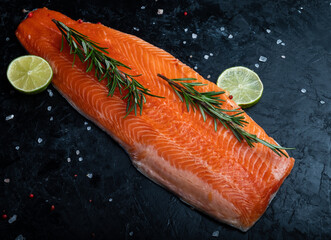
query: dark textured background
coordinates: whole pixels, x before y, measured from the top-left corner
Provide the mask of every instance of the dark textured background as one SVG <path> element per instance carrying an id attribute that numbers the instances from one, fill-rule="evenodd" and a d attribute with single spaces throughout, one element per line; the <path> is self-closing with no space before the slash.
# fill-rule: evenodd
<path id="1" fill-rule="evenodd" d="M 331 239 L 331 198 L 330 194 L 331 178 L 330 156 L 331 152 L 331 86 L 331 1 L 206 1 L 199 3 L 192 1 L 106 1 L 102 2 L 78 1 L 74 3 L 67 1 L 2 1 L 0 5 L 1 47 L 0 116 L 0 212 L 9 216 L 6 220 L 0 219 L 0 239 L 14 239 L 20 235 L 28 239 L 259 239 Z M 135 170 L 123 149 L 105 133 L 82 117 L 50 86 L 55 96 L 51 97 L 47 91 L 35 96 L 25 96 L 13 90 L 6 78 L 6 69 L 11 60 L 26 53 L 15 37 L 14 32 L 19 23 L 25 16 L 22 12 L 23 8 L 31 10 L 43 6 L 59 11 L 73 18 L 93 22 L 100 21 L 106 25 L 137 36 L 169 52 L 191 67 L 197 66 L 197 71 L 206 78 L 210 75 L 210 80 L 215 82 L 219 74 L 228 67 L 242 65 L 255 70 L 262 79 L 265 89 L 261 101 L 247 111 L 262 127 L 282 145 L 297 148 L 289 153 L 297 160 L 293 170 L 286 180 L 264 215 L 249 232 L 244 233 L 213 220 L 187 206 L 172 194 L 153 183 Z M 16 214 L 18 219 L 10 224 L 7 219 Z M 266 63 L 258 62 L 261 55 L 267 57 Z M 164 9 L 163 15 L 157 15 L 157 9 Z M 211 235 L 216 231 L 220 231 L 218 238 Z M 285 42 L 284 46 L 275 42 L 279 39 Z M 6 117 L 12 114 L 14 119 L 6 121 Z M 86 177 L 87 173 L 93 173 L 93 178 Z M 192 39 L 192 32 L 198 35 L 196 39 Z M 214 54 L 206 60 L 203 55 Z M 43 142 L 38 145 L 37 138 L 42 138 Z M 51 205 L 55 205 L 55 211 L 50 211 Z M 30 193 L 34 193 L 34 199 L 29 198 Z M 46 110 L 48 106 L 52 106 L 51 111 Z M 300 92 L 303 87 L 307 93 Z M 66 162 L 69 156 L 72 162 Z M 10 183 L 4 182 L 9 177 Z"/>

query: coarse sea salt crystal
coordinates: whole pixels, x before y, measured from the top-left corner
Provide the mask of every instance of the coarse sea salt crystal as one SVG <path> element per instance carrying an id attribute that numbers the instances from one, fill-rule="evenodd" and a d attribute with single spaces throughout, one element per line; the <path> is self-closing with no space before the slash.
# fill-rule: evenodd
<path id="1" fill-rule="evenodd" d="M 227 37 L 230 39 L 234 38 L 233 37 L 233 35 L 231 34 Z"/>
<path id="2" fill-rule="evenodd" d="M 80 150 L 76 150 L 76 155 L 79 155 L 80 154 Z"/>
<path id="3" fill-rule="evenodd" d="M 199 68 L 196 66 L 194 66 L 195 71 L 197 69 Z"/>
<path id="4" fill-rule="evenodd" d="M 53 121 L 54 119 L 52 115 L 50 118 L 50 121 Z"/>
<path id="5" fill-rule="evenodd" d="M 268 34 L 272 32 L 271 31 L 270 29 L 266 29 L 266 31 Z"/>
<path id="6" fill-rule="evenodd" d="M 145 6 L 141 6 L 141 8 L 143 11 L 146 7 Z"/>
<path id="7" fill-rule="evenodd" d="M 211 56 L 213 56 L 213 53 L 208 54 Z"/>
<path id="8" fill-rule="evenodd" d="M 9 178 L 5 178 L 4 181 L 4 182 L 8 184 L 9 182 L 10 184 L 10 179 Z"/>
<path id="9" fill-rule="evenodd" d="M 220 30 L 223 31 L 226 29 L 223 27 L 221 27 Z"/>
<path id="10" fill-rule="evenodd" d="M 320 104 L 325 104 L 325 101 L 324 100 L 320 100 Z"/>
<path id="11" fill-rule="evenodd" d="M 284 55 L 282 55 L 281 58 L 285 59 L 287 57 Z"/>
<path id="12" fill-rule="evenodd" d="M 204 55 L 204 59 L 208 60 L 207 59 L 210 57 L 208 55 Z"/>
<path id="13" fill-rule="evenodd" d="M 163 9 L 158 9 L 157 13 L 158 15 L 162 15 L 164 11 Z"/>
<path id="14" fill-rule="evenodd" d="M 207 75 L 208 80 L 211 76 L 212 75 Z"/>
<path id="15" fill-rule="evenodd" d="M 52 109 L 52 106 L 48 106 L 47 109 L 49 111 L 53 110 Z"/>
<path id="16" fill-rule="evenodd" d="M 194 33 L 192 33 L 192 38 L 195 39 L 196 39 L 198 35 Z"/>
<path id="17" fill-rule="evenodd" d="M 259 64 L 257 62 L 255 65 L 256 68 L 259 68 Z"/>
<path id="18" fill-rule="evenodd" d="M 85 120 L 84 125 L 88 125 L 88 121 L 87 123 Z"/>
<path id="19" fill-rule="evenodd" d="M 278 44 L 279 44 L 283 41 L 280 39 L 279 39 L 275 42 Z"/>
<path id="20" fill-rule="evenodd" d="M 8 41 L 11 39 L 8 37 L 7 36 L 5 40 Z"/>
<path id="21" fill-rule="evenodd" d="M 184 41 L 183 40 L 183 44 L 186 44 L 188 42 Z"/>
<path id="22" fill-rule="evenodd" d="M 267 57 L 263 56 L 260 56 L 259 61 L 262 62 L 266 62 L 267 61 Z"/>
<path id="23" fill-rule="evenodd" d="M 186 28 L 185 27 L 184 32 L 187 32 L 188 30 L 188 28 Z"/>
<path id="24" fill-rule="evenodd" d="M 128 235 L 133 236 L 133 232 L 132 231 L 128 233 L 130 234 Z"/>
<path id="25" fill-rule="evenodd" d="M 219 231 L 217 230 L 218 231 L 214 231 L 212 234 L 213 237 L 219 237 Z"/>
<path id="26" fill-rule="evenodd" d="M 92 173 L 88 173 L 86 176 L 91 179 L 93 176 L 93 174 Z"/>
<path id="27" fill-rule="evenodd" d="M 7 116 L 6 116 L 5 120 L 8 121 L 13 119 L 14 118 L 14 114 L 12 114 Z"/>
<path id="28" fill-rule="evenodd" d="M 79 157 L 79 159 L 78 159 L 80 162 L 83 161 L 83 157 Z"/>
<path id="29" fill-rule="evenodd" d="M 67 159 L 68 164 L 70 161 L 71 163 L 71 158 L 69 156 Z"/>
<path id="30" fill-rule="evenodd" d="M 14 239 L 17 240 L 25 240 L 25 239 L 21 233 L 20 235 L 19 235 Z"/>
<path id="31" fill-rule="evenodd" d="M 17 220 L 17 216 L 15 213 L 8 221 L 9 225 L 10 224 L 16 221 Z"/>
<path id="32" fill-rule="evenodd" d="M 285 43 L 283 42 L 280 44 L 283 46 L 285 46 Z"/>
<path id="33" fill-rule="evenodd" d="M 108 201 L 111 202 L 114 200 L 111 198 L 109 198 Z"/>
<path id="34" fill-rule="evenodd" d="M 37 141 L 39 144 L 43 142 L 43 139 L 42 138 L 38 138 Z"/>
<path id="35" fill-rule="evenodd" d="M 302 93 L 306 93 L 308 91 L 304 88 L 302 88 L 301 91 Z"/>
<path id="36" fill-rule="evenodd" d="M 18 150 L 21 148 L 18 146 L 16 146 L 15 149 Z"/>
<path id="37" fill-rule="evenodd" d="M 91 126 L 87 126 L 86 130 L 87 128 L 87 131 L 89 131 L 91 130 Z"/>
<path id="38" fill-rule="evenodd" d="M 136 31 L 139 31 L 140 29 L 136 27 L 134 27 L 132 28 Z"/>
<path id="39" fill-rule="evenodd" d="M 53 97 L 53 93 L 51 89 L 47 89 L 47 91 L 49 95 L 49 97 Z"/>

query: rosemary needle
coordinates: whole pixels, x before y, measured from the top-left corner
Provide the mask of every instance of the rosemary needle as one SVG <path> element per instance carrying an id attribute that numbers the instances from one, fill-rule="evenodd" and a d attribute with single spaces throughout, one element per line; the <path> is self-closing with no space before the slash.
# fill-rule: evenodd
<path id="1" fill-rule="evenodd" d="M 185 102 L 188 112 L 190 108 L 190 105 L 194 112 L 198 108 L 205 122 L 206 120 L 206 114 L 210 115 L 214 119 L 214 123 L 215 131 L 217 131 L 217 125 L 219 121 L 226 129 L 230 129 L 240 143 L 243 139 L 250 147 L 254 147 L 254 143 L 260 143 L 268 147 L 278 155 L 288 157 L 283 150 L 293 148 L 287 148 L 272 144 L 268 142 L 257 137 L 256 135 L 249 133 L 242 128 L 249 123 L 245 120 L 243 114 L 244 112 L 240 109 L 227 110 L 221 108 L 222 103 L 224 100 L 220 99 L 218 95 L 223 94 L 225 91 L 215 92 L 216 91 L 208 92 L 199 92 L 193 87 L 206 85 L 199 82 L 193 82 L 190 80 L 197 80 L 194 78 L 189 78 L 169 79 L 161 74 L 157 74 L 157 76 L 168 82 L 168 83 L 175 92 L 182 102 Z M 232 112 L 232 114 L 228 114 L 225 112 Z"/>
<path id="2" fill-rule="evenodd" d="M 94 67 L 95 71 L 95 75 L 98 79 L 100 81 L 107 78 L 108 96 L 112 96 L 117 88 L 122 95 L 122 91 L 127 90 L 125 95 L 122 99 L 127 99 L 126 113 L 125 117 L 129 115 L 133 110 L 136 116 L 137 114 L 137 108 L 140 107 L 140 113 L 142 115 L 143 105 L 146 101 L 145 94 L 153 97 L 164 98 L 159 96 L 151 94 L 149 89 L 146 88 L 138 82 L 135 78 L 142 75 L 131 75 L 122 71 L 117 67 L 131 68 L 105 54 L 108 54 L 106 48 L 100 46 L 95 42 L 89 39 L 89 37 L 67 26 L 63 23 L 54 19 L 52 21 L 54 22 L 62 34 L 61 49 L 61 53 L 63 49 L 64 38 L 70 47 L 70 54 L 74 54 L 73 66 L 74 64 L 76 55 L 83 63 L 87 63 L 86 72 L 90 72 Z"/>

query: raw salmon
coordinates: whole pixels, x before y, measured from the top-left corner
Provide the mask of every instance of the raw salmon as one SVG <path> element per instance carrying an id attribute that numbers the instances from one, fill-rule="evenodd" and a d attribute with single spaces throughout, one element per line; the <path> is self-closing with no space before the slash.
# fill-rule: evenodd
<path id="1" fill-rule="evenodd" d="M 170 190 L 186 202 L 216 219 L 244 231 L 248 230 L 261 216 L 281 185 L 292 169 L 294 162 L 293 158 L 280 157 L 262 144 L 258 144 L 252 149 L 244 142 L 240 144 L 231 132 L 220 125 L 218 131 L 214 131 L 213 119 L 208 116 L 205 124 L 199 111 L 187 111 L 185 104 L 180 101 L 167 82 L 156 76 L 159 73 L 169 78 L 179 78 L 190 77 L 208 85 L 196 88 L 201 91 L 221 91 L 215 84 L 204 79 L 196 72 L 165 51 L 150 44 L 137 37 L 101 25 L 73 20 L 60 13 L 43 8 L 36 10 L 17 27 L 16 36 L 29 53 L 43 57 L 50 63 L 54 71 L 53 85 L 68 101 L 73 107 L 108 133 L 127 151 L 135 167 L 150 179 Z M 77 60 L 72 68 L 73 57 L 66 46 L 61 53 L 61 34 L 51 19 L 58 20 L 84 34 L 108 49 L 109 56 L 129 66 L 131 70 L 121 69 L 128 73 L 141 76 L 136 78 L 142 85 L 150 89 L 152 94 L 166 97 L 163 99 L 147 96 L 147 102 L 144 106 L 142 115 L 136 115 L 132 111 L 125 119 L 126 109 L 126 102 L 118 91 L 111 97 L 107 96 L 108 91 L 105 81 L 99 82 L 94 76 L 94 72 L 86 73 L 86 65 Z M 249 123 L 244 129 L 269 142 L 277 144 L 272 138 L 268 137 L 264 130 L 245 113 L 244 116 Z M 223 106 L 228 109 L 238 108 L 237 104 L 228 98 L 228 92 L 219 96 L 226 101 Z"/>

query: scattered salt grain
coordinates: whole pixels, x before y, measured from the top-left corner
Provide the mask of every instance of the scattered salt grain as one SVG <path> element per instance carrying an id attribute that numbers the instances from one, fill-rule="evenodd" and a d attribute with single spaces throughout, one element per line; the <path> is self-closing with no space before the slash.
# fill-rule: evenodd
<path id="1" fill-rule="evenodd" d="M 301 14 L 301 11 L 299 9 L 298 12 L 299 13 Z"/>
<path id="2" fill-rule="evenodd" d="M 17 220 L 17 216 L 15 213 L 8 221 L 9 225 L 10 224 L 16 221 Z"/>
<path id="3" fill-rule="evenodd" d="M 259 64 L 257 62 L 255 65 L 256 68 L 259 68 Z"/>
<path id="4" fill-rule="evenodd" d="M 162 10 L 164 9 L 158 9 L 157 13 L 158 15 L 162 15 L 164 11 Z"/>
<path id="5" fill-rule="evenodd" d="M 76 150 L 76 155 L 79 155 L 80 153 L 80 151 L 78 150 Z"/>
<path id="6" fill-rule="evenodd" d="M 25 240 L 25 239 L 21 233 L 20 235 L 19 235 L 14 239 L 17 240 Z"/>
<path id="7" fill-rule="evenodd" d="M 211 56 L 213 56 L 213 53 L 208 54 Z"/>
<path id="8" fill-rule="evenodd" d="M 320 104 L 325 104 L 325 101 L 321 100 L 320 99 Z"/>
<path id="9" fill-rule="evenodd" d="M 183 44 L 186 44 L 188 42 L 184 41 L 183 40 Z"/>
<path id="10" fill-rule="evenodd" d="M 93 176 L 93 174 L 92 173 L 88 173 L 86 176 L 91 179 Z"/>
<path id="11" fill-rule="evenodd" d="M 223 27 L 221 27 L 220 30 L 223 31 L 226 29 Z"/>
<path id="12" fill-rule="evenodd" d="M 7 36 L 5 40 L 8 41 L 11 39 L 8 37 Z"/>
<path id="13" fill-rule="evenodd" d="M 270 29 L 266 29 L 266 31 L 269 35 L 271 32 L 271 30 Z"/>
<path id="14" fill-rule="evenodd" d="M 219 231 L 217 230 L 218 231 L 214 231 L 212 234 L 213 237 L 219 237 Z"/>
<path id="15" fill-rule="evenodd" d="M 133 232 L 132 231 L 128 233 L 130 234 L 128 235 L 133 236 Z"/>
<path id="16" fill-rule="evenodd" d="M 141 8 L 143 11 L 146 7 L 145 6 L 141 6 Z"/>
<path id="17" fill-rule="evenodd" d="M 8 184 L 9 182 L 10 184 L 10 179 L 9 178 L 5 178 L 4 181 L 4 182 Z"/>
<path id="18" fill-rule="evenodd" d="M 267 57 L 263 56 L 260 56 L 259 61 L 262 62 L 266 62 L 267 61 Z"/>
<path id="19" fill-rule="evenodd" d="M 140 29 L 136 27 L 134 27 L 132 28 L 136 31 L 139 31 Z"/>
<path id="20" fill-rule="evenodd" d="M 196 39 L 198 35 L 194 33 L 192 33 L 192 38 L 195 39 Z"/>
<path id="21" fill-rule="evenodd" d="M 280 39 L 279 39 L 275 42 L 278 44 L 279 44 L 283 41 Z"/>
<path id="22" fill-rule="evenodd" d="M 49 95 L 49 97 L 53 97 L 53 93 L 51 89 L 47 89 L 47 91 Z"/>
<path id="23" fill-rule="evenodd" d="M 111 202 L 114 200 L 111 198 L 109 198 L 108 201 Z"/>
<path id="24" fill-rule="evenodd" d="M 206 59 L 206 61 L 209 57 L 209 55 L 204 55 L 204 59 Z"/>
<path id="25" fill-rule="evenodd" d="M 302 88 L 301 91 L 302 93 L 306 93 L 308 91 L 306 89 Z"/>
<path id="26" fill-rule="evenodd" d="M 69 163 L 71 162 L 71 158 L 69 156 L 67 159 L 68 164 Z"/>
<path id="27" fill-rule="evenodd" d="M 47 109 L 49 111 L 53 110 L 52 109 L 52 106 L 48 106 Z"/>
<path id="28" fill-rule="evenodd" d="M 284 55 L 282 55 L 281 58 L 285 59 L 287 57 Z"/>
<path id="29" fill-rule="evenodd" d="M 6 116 L 5 120 L 7 121 L 13 119 L 14 117 L 14 115 L 12 114 L 8 116 Z"/>
<path id="30" fill-rule="evenodd" d="M 83 157 L 79 157 L 79 159 L 78 159 L 80 162 L 83 161 Z"/>
<path id="31" fill-rule="evenodd" d="M 234 38 L 233 37 L 233 35 L 231 34 L 227 37 L 230 39 Z"/>
<path id="32" fill-rule="evenodd" d="M 21 148 L 18 146 L 16 146 L 15 149 L 18 150 Z"/>
<path id="33" fill-rule="evenodd" d="M 186 28 L 185 27 L 184 32 L 187 32 L 188 30 L 188 28 Z"/>
<path id="34" fill-rule="evenodd" d="M 197 70 L 199 68 L 196 66 L 194 66 L 194 69 Z"/>
<path id="35" fill-rule="evenodd" d="M 43 142 L 43 139 L 42 138 L 38 138 L 37 142 L 39 143 L 39 144 Z"/>
<path id="36" fill-rule="evenodd" d="M 89 131 L 91 130 L 91 126 L 87 126 L 86 130 L 87 128 L 87 131 Z"/>
<path id="37" fill-rule="evenodd" d="M 285 46 L 285 43 L 283 42 L 280 44 L 283 46 Z"/>
<path id="38" fill-rule="evenodd" d="M 303 7 L 300 7 L 301 10 L 303 10 Z"/>
<path id="39" fill-rule="evenodd" d="M 211 76 L 212 75 L 207 75 L 208 80 Z"/>
<path id="40" fill-rule="evenodd" d="M 85 120 L 84 125 L 88 125 L 88 121 L 87 123 Z"/>
<path id="41" fill-rule="evenodd" d="M 155 25 L 155 22 L 152 22 L 153 25 Z"/>
<path id="42" fill-rule="evenodd" d="M 54 119 L 52 115 L 50 118 L 50 121 L 53 121 Z"/>
<path id="43" fill-rule="evenodd" d="M 188 57 L 192 58 L 194 56 L 191 55 Z"/>

